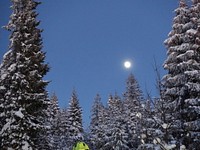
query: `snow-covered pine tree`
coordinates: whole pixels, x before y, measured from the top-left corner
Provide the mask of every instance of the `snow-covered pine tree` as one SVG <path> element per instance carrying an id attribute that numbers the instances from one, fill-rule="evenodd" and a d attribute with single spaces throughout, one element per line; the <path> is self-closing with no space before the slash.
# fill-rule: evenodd
<path id="1" fill-rule="evenodd" d="M 126 122 L 128 127 L 129 133 L 129 137 L 128 141 L 130 149 L 131 148 L 137 148 L 140 144 L 140 136 L 142 132 L 141 130 L 142 130 L 141 124 L 142 116 L 143 109 L 141 104 L 143 99 L 142 97 L 142 93 L 139 87 L 139 85 L 133 74 L 130 74 L 127 80 L 126 85 L 126 90 L 124 94 L 124 99 L 123 104 L 124 102 L 124 108 L 126 116 Z"/>
<path id="2" fill-rule="evenodd" d="M 60 149 L 65 150 L 71 149 L 70 148 L 72 144 L 71 143 L 71 139 L 69 137 L 68 128 L 69 130 L 69 125 L 68 112 L 67 108 L 63 108 L 65 109 L 61 109 L 60 112 L 59 121 L 59 125 L 60 137 L 59 145 Z"/>
<path id="3" fill-rule="evenodd" d="M 32 0 L 12 0 L 12 6 L 13 12 L 10 17 L 10 21 L 6 27 L 11 32 L 9 50 L 4 56 L 1 66 L 0 91 L 1 95 L 0 99 L 1 105 L 0 104 L 1 115 L 0 115 L 3 120 L 4 125 L 2 127 L 0 132 L 1 136 L 1 144 L 0 149 L 18 149 L 25 150 L 40 149 L 44 149 L 41 144 L 40 136 L 44 131 L 45 127 L 44 122 L 47 113 L 46 110 L 48 105 L 47 98 L 47 93 L 45 89 L 48 83 L 42 79 L 49 69 L 47 64 L 44 63 L 45 53 L 41 51 L 42 45 L 41 30 L 37 28 L 40 22 L 35 20 L 38 14 L 34 11 L 39 3 Z"/>
<path id="4" fill-rule="evenodd" d="M 150 131 L 150 138 L 148 137 L 150 140 L 151 138 L 151 145 L 153 142 L 153 148 L 156 149 L 170 149 L 170 150 L 174 148 L 175 146 L 176 145 L 172 142 L 167 142 L 165 141 L 169 141 L 173 139 L 171 133 L 170 126 L 166 120 L 166 119 L 168 116 L 167 112 L 165 109 L 166 104 L 164 102 L 161 95 L 161 97 L 159 98 L 155 98 L 154 101 L 154 108 L 151 113 L 150 116 L 150 118 L 148 118 L 146 124 L 147 122 L 148 129 L 146 129 Z"/>
<path id="5" fill-rule="evenodd" d="M 166 108 L 168 112 L 168 117 L 165 119 L 169 122 L 165 125 L 170 128 L 172 134 L 176 140 L 176 147 L 178 150 L 180 146 L 186 146 L 186 150 L 187 149 L 194 149 L 195 144 L 199 143 L 198 137 L 200 129 L 199 120 L 199 114 L 200 110 L 199 106 L 200 92 L 200 66 L 200 59 L 199 44 L 197 44 L 199 40 L 198 30 L 198 26 L 195 21 L 199 20 L 199 15 L 194 15 L 199 13 L 199 1 L 195 0 L 194 3 L 193 9 L 189 9 L 184 0 L 180 0 L 180 6 L 175 10 L 176 14 L 173 23 L 173 30 L 169 33 L 168 38 L 165 42 L 168 50 L 167 53 L 167 59 L 164 64 L 164 69 L 168 70 L 168 74 L 164 76 L 164 85 L 166 89 L 164 93 L 165 94 Z M 194 146 L 191 148 L 190 145 Z M 195 11 L 195 6 L 197 8 Z"/>
<path id="6" fill-rule="evenodd" d="M 58 99 L 55 93 L 51 96 L 50 101 L 49 109 L 48 107 L 50 113 L 48 114 L 50 114 L 49 119 L 50 128 L 49 131 L 50 129 L 49 136 L 51 142 L 52 148 L 53 149 L 60 149 L 62 148 L 60 143 L 62 135 L 61 120 L 61 111 L 58 103 Z"/>
<path id="7" fill-rule="evenodd" d="M 101 101 L 101 98 L 99 94 L 97 94 L 94 100 L 93 106 L 92 107 L 91 114 L 90 131 L 90 138 L 92 149 L 101 149 L 105 143 L 104 135 L 105 131 L 104 132 L 105 123 L 105 119 L 106 119 L 104 114 L 105 110 L 105 109 Z"/>
<path id="8" fill-rule="evenodd" d="M 105 120 L 103 124 L 104 125 L 103 128 L 104 134 L 103 132 L 104 143 L 103 143 L 104 145 L 102 146 L 102 150 L 108 150 L 112 149 L 112 147 L 109 142 L 110 142 L 111 134 L 112 136 L 110 125 L 111 127 L 111 123 L 113 123 L 112 120 L 114 116 L 113 115 L 111 112 L 111 109 L 112 105 L 114 102 L 113 96 L 110 93 L 108 100 L 107 105 L 104 110 L 105 110 L 104 113 Z"/>
<path id="9" fill-rule="evenodd" d="M 115 95 L 115 96 L 110 95 L 108 102 L 108 116 L 105 133 L 106 133 L 104 137 L 105 137 L 106 141 L 105 146 L 104 144 L 103 150 L 116 150 L 114 149 L 123 150 L 127 150 L 129 149 L 128 144 L 128 136 L 127 125 L 125 122 L 125 116 L 122 102 L 120 97 L 116 94 Z"/>
<path id="10" fill-rule="evenodd" d="M 186 65 L 187 64 L 184 68 L 184 72 L 186 80 L 186 93 L 184 97 L 183 98 L 182 117 L 184 124 L 185 133 L 186 137 L 183 140 L 183 144 L 189 149 L 197 150 L 200 144 L 200 91 L 200 40 L 200 0 L 192 0 L 192 4 L 190 16 L 190 21 L 191 21 L 193 25 L 191 29 L 187 30 L 186 34 L 190 39 L 189 43 L 191 46 L 182 56 L 186 58 L 182 60 L 187 61 Z"/>
<path id="11" fill-rule="evenodd" d="M 174 146 L 173 144 L 168 145 L 165 141 L 169 141 L 166 139 L 171 139 L 168 137 L 172 136 L 170 134 L 169 126 L 167 126 L 166 117 L 168 115 L 166 109 L 165 111 L 165 107 L 166 103 L 165 104 L 163 93 L 164 93 L 164 89 L 162 81 L 161 76 L 156 63 L 155 64 L 156 81 L 156 85 L 159 95 L 159 97 L 152 100 L 149 94 L 148 95 L 147 103 L 145 107 L 145 111 L 143 115 L 144 115 L 143 120 L 144 123 L 142 124 L 143 128 L 143 135 L 142 137 L 145 144 L 143 144 L 142 143 L 141 148 L 154 149 L 167 149 Z M 150 107 L 153 106 L 152 108 Z"/>
<path id="12" fill-rule="evenodd" d="M 150 97 L 148 97 L 145 104 L 143 104 L 143 106 L 144 110 L 142 114 L 143 118 L 141 122 L 142 129 L 141 138 L 141 143 L 137 150 L 145 150 L 143 149 L 154 150 L 155 148 L 153 141 L 157 134 L 156 134 L 159 128 L 158 127 L 157 119 L 156 117 L 155 110 L 156 109 L 152 108 L 152 101 Z"/>
<path id="13" fill-rule="evenodd" d="M 71 98 L 69 105 L 68 112 L 68 136 L 70 137 L 68 137 L 70 144 L 71 149 L 73 145 L 76 141 L 80 141 L 83 140 L 83 133 L 82 116 L 82 110 L 80 106 L 78 98 L 75 90 L 73 90 Z"/>
<path id="14" fill-rule="evenodd" d="M 7 69 L 10 64 L 11 64 L 13 57 L 11 57 L 12 55 L 11 51 L 9 51 L 4 55 L 3 60 L 2 64 L 1 62 L 0 71 L 0 131 L 6 123 L 5 107 L 4 102 L 5 104 L 5 101 L 4 96 L 7 91 L 6 87 L 10 85 L 7 85 L 4 80 L 6 79 L 4 78 L 8 75 L 8 71 Z M 2 138 L 2 134 L 0 134 L 0 143 L 1 145 Z"/>

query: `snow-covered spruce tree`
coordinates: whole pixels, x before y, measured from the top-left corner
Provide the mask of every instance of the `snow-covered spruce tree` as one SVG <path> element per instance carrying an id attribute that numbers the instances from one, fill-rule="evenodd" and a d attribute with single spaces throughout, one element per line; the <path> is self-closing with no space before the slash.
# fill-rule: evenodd
<path id="1" fill-rule="evenodd" d="M 182 113 L 182 117 L 184 121 L 185 135 L 188 135 L 184 139 L 183 144 L 185 144 L 188 149 L 199 149 L 196 147 L 199 147 L 200 143 L 200 91 L 200 77 L 199 79 L 200 73 L 200 0 L 192 0 L 193 3 L 191 9 L 190 8 L 191 12 L 190 20 L 193 24 L 193 25 L 192 29 L 188 30 L 185 34 L 192 40 L 190 41 L 191 45 L 191 46 L 185 54 L 185 57 L 187 57 L 187 61 L 188 63 L 184 73 L 185 73 L 187 81 L 186 86 L 187 90 L 187 94 L 184 98 L 184 103 Z"/>
<path id="2" fill-rule="evenodd" d="M 108 104 L 108 109 L 109 115 L 107 121 L 105 134 L 106 133 L 105 137 L 106 141 L 105 145 L 103 146 L 103 150 L 114 150 L 116 149 L 121 150 L 126 150 L 130 149 L 128 146 L 128 136 L 127 125 L 125 122 L 125 116 L 122 102 L 119 96 L 115 95 L 113 98 L 112 95 L 109 97 Z"/>
<path id="3" fill-rule="evenodd" d="M 110 93 L 108 100 L 107 105 L 104 110 L 104 118 L 105 116 L 104 120 L 105 118 L 103 125 L 103 136 L 104 142 L 101 150 L 107 150 L 112 149 L 112 147 L 109 142 L 110 142 L 110 139 L 112 135 L 110 125 L 111 127 L 111 121 L 113 124 L 112 120 L 114 116 L 113 115 L 111 112 L 112 103 L 114 103 L 114 100 L 112 95 Z"/>
<path id="4" fill-rule="evenodd" d="M 10 18 L 10 20 L 6 28 L 11 32 L 9 50 L 4 56 L 1 66 L 0 91 L 1 94 L 0 99 L 1 120 L 3 118 L 3 125 L 0 132 L 1 138 L 1 144 L 0 149 L 19 149 L 23 150 L 40 149 L 46 149 L 40 144 L 41 139 L 40 138 L 45 129 L 44 122 L 47 113 L 46 110 L 48 105 L 47 98 L 47 93 L 45 88 L 48 83 L 42 79 L 44 75 L 48 72 L 49 68 L 44 62 L 45 57 L 45 53 L 41 51 L 42 45 L 41 30 L 36 27 L 40 24 L 36 19 L 37 13 L 34 11 L 39 3 L 32 0 L 12 0 L 13 5 L 12 6 L 13 12 Z M 48 144 L 48 142 L 43 139 L 42 142 Z"/>
<path id="5" fill-rule="evenodd" d="M 5 83 L 3 82 L 4 80 L 5 75 L 7 76 L 8 71 L 7 69 L 9 65 L 10 65 L 12 61 L 11 61 L 13 57 L 11 57 L 12 55 L 11 51 L 10 51 L 6 53 L 3 58 L 3 62 L 1 63 L 0 70 L 0 123 L 1 121 L 0 126 L 0 131 L 6 123 L 5 107 L 4 102 L 5 104 L 4 96 L 6 92 L 7 92 Z M 2 136 L 0 133 L 0 143 L 1 145 Z"/>
<path id="6" fill-rule="evenodd" d="M 68 137 L 70 144 L 69 142 L 71 149 L 73 145 L 76 141 L 80 141 L 83 140 L 83 133 L 82 116 L 82 110 L 79 104 L 79 101 L 75 90 L 73 90 L 71 98 L 69 105 L 68 112 L 68 136 L 70 137 Z"/>
<path id="7" fill-rule="evenodd" d="M 91 112 L 92 113 L 91 117 L 90 128 L 90 138 L 92 149 L 101 149 L 105 143 L 104 136 L 103 136 L 105 132 L 104 130 L 105 122 L 105 114 L 104 116 L 105 109 L 101 101 L 101 98 L 99 94 L 97 94 L 94 100 L 94 101 Z"/>
<path id="8" fill-rule="evenodd" d="M 168 139 L 169 139 L 170 133 L 169 126 L 167 126 L 166 119 L 165 119 L 167 115 L 167 111 L 165 110 L 165 106 L 166 104 L 164 100 L 164 96 L 163 95 L 164 89 L 160 73 L 159 72 L 157 65 L 155 64 L 156 81 L 156 85 L 159 95 L 159 97 L 157 98 L 151 99 L 151 97 L 148 93 L 148 96 L 145 107 L 145 111 L 143 114 L 143 119 L 142 123 L 143 131 L 141 138 L 142 138 L 142 143 L 144 143 L 145 144 L 141 144 L 139 149 L 145 149 L 145 148 L 150 150 L 150 149 L 154 150 L 155 149 L 170 149 L 171 146 L 171 148 L 175 145 L 171 144 L 169 145 L 165 142 L 167 138 Z"/>
<path id="9" fill-rule="evenodd" d="M 71 144 L 68 131 L 69 127 L 68 112 L 67 108 L 63 108 L 65 109 L 61 109 L 60 112 L 59 120 L 59 124 L 58 127 L 59 125 L 60 136 L 59 147 L 63 150 L 67 150 L 71 148 L 69 147 L 73 144 Z"/>
<path id="10" fill-rule="evenodd" d="M 141 122 L 142 129 L 141 138 L 141 143 L 138 148 L 137 150 L 142 150 L 146 149 L 150 150 L 154 150 L 156 147 L 153 142 L 158 133 L 159 131 L 158 120 L 156 115 L 155 110 L 156 109 L 152 108 L 152 103 L 150 97 L 146 100 L 146 103 L 142 105 L 145 111 L 142 113 L 143 119 Z M 157 147 L 159 147 L 158 145 Z"/>
<path id="11" fill-rule="evenodd" d="M 60 149 L 62 148 L 60 143 L 62 135 L 62 130 L 61 126 L 62 128 L 61 121 L 61 111 L 58 103 L 58 99 L 55 93 L 51 96 L 50 100 L 50 104 L 48 110 L 49 108 L 49 125 L 50 123 L 49 135 L 50 141 L 53 149 Z"/>
<path id="12" fill-rule="evenodd" d="M 180 0 L 180 7 L 175 10 L 176 16 L 174 19 L 172 31 L 169 34 L 169 38 L 165 42 L 168 50 L 167 53 L 168 57 L 164 64 L 164 69 L 168 70 L 168 74 L 164 76 L 164 85 L 166 89 L 164 93 L 165 94 L 166 108 L 168 112 L 167 122 L 166 126 L 170 127 L 170 132 L 171 130 L 173 136 L 176 140 L 176 146 L 177 150 L 180 146 L 185 146 L 187 149 L 197 149 L 197 143 L 199 143 L 199 135 L 200 127 L 199 123 L 200 111 L 200 105 L 199 101 L 200 97 L 200 63 L 199 30 L 199 26 L 198 22 L 199 18 L 199 1 L 193 1 L 193 8 L 189 10 L 184 0 Z M 168 138 L 166 142 L 170 142 Z M 190 145 L 194 146 L 191 148 Z"/>
<path id="13" fill-rule="evenodd" d="M 127 80 L 126 85 L 126 90 L 124 94 L 124 99 L 123 104 L 124 102 L 124 108 L 126 116 L 126 122 L 128 127 L 129 133 L 129 137 L 128 141 L 130 149 L 131 148 L 136 148 L 139 146 L 140 142 L 140 136 L 142 132 L 141 122 L 142 120 L 142 115 L 143 109 L 141 103 L 143 99 L 142 97 L 142 93 L 139 87 L 139 85 L 133 74 L 130 74 Z"/>
<path id="14" fill-rule="evenodd" d="M 147 142 L 145 142 L 147 145 L 148 147 L 148 144 L 152 145 L 153 149 L 173 149 L 175 146 L 176 145 L 172 142 L 166 142 L 167 140 L 165 139 L 172 139 L 171 136 L 170 126 L 169 126 L 167 121 L 166 123 L 166 118 L 168 115 L 165 110 L 165 108 L 166 104 L 163 101 L 162 97 L 158 98 L 155 98 L 154 103 L 154 108 L 150 111 L 152 112 L 148 114 L 149 118 L 146 119 L 146 123 L 145 121 L 147 127 L 146 130 L 147 131 L 145 135 L 147 135 L 148 136 L 144 139 L 147 139 Z"/>

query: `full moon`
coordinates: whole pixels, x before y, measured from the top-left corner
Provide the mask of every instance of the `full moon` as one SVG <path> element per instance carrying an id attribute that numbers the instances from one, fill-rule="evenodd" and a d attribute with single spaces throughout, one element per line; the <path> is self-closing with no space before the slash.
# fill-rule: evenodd
<path id="1" fill-rule="evenodd" d="M 125 61 L 124 63 L 124 67 L 128 69 L 131 67 L 131 62 L 129 61 Z"/>

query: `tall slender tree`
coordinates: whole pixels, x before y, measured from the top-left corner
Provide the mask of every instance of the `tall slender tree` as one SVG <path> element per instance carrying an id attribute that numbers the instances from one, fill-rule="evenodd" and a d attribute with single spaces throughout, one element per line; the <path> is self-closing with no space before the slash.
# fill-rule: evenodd
<path id="1" fill-rule="evenodd" d="M 69 129 L 71 121 L 68 117 L 69 117 L 69 114 L 67 108 L 65 108 L 63 109 L 60 110 L 59 122 L 59 126 L 58 124 L 60 135 L 59 133 L 60 138 L 59 136 L 60 141 L 58 143 L 60 148 L 58 149 L 62 149 L 67 150 L 71 148 L 72 144 L 72 139 L 71 139 L 69 131 L 70 131 Z"/>
<path id="2" fill-rule="evenodd" d="M 184 122 L 185 135 L 186 135 L 184 139 L 183 140 L 183 144 L 189 149 L 198 149 L 197 147 L 199 146 L 200 142 L 200 89 L 200 77 L 199 79 L 200 73 L 200 21 L 200 0 L 192 0 L 192 6 L 190 10 L 191 11 L 190 16 L 190 21 L 193 25 L 191 29 L 187 30 L 186 34 L 190 39 L 190 43 L 191 47 L 183 55 L 186 59 L 187 63 L 187 67 L 185 67 L 185 72 L 184 72 L 186 80 L 186 94 L 183 98 L 182 114 L 183 124 Z"/>
<path id="3" fill-rule="evenodd" d="M 115 96 L 110 95 L 108 102 L 108 116 L 106 126 L 105 137 L 106 141 L 104 146 L 103 149 L 106 150 L 114 150 L 116 149 L 121 150 L 125 150 L 129 149 L 127 139 L 128 139 L 127 124 L 124 122 L 126 121 L 125 119 L 123 105 L 120 97 L 116 94 L 115 95 Z"/>
<path id="4" fill-rule="evenodd" d="M 68 112 L 68 125 L 69 143 L 72 145 L 69 147 L 72 147 L 75 142 L 78 141 L 83 140 L 83 133 L 82 116 L 82 110 L 80 106 L 78 98 L 75 90 L 73 90 L 69 105 Z"/>
<path id="5" fill-rule="evenodd" d="M 94 103 L 92 107 L 91 113 L 92 113 L 91 117 L 90 130 L 90 135 L 91 143 L 93 147 L 93 149 L 101 149 L 105 143 L 104 136 L 103 137 L 105 130 L 104 132 L 105 117 L 104 113 L 105 109 L 101 101 L 101 98 L 99 94 L 97 94 L 94 100 Z"/>
<path id="6" fill-rule="evenodd" d="M 61 144 L 62 132 L 61 115 L 61 111 L 58 103 L 58 99 L 55 93 L 51 96 L 50 100 L 49 111 L 50 116 L 49 114 L 49 129 L 50 127 L 49 131 L 49 135 L 48 135 L 50 139 L 51 144 L 53 149 L 61 149 Z"/>
<path id="7" fill-rule="evenodd" d="M 111 140 L 113 144 L 113 149 L 126 150 L 130 149 L 128 144 L 128 128 L 126 122 L 126 114 L 124 112 L 124 108 L 123 103 L 120 97 L 116 94 L 115 93 L 114 100 L 114 104 L 113 102 L 112 107 L 115 109 L 111 109 L 112 111 L 110 118 L 111 117 L 113 116 L 113 119 L 110 120 L 113 120 L 113 124 L 111 124 L 112 137 Z"/>
<path id="8" fill-rule="evenodd" d="M 11 32 L 9 50 L 4 56 L 3 61 L 1 65 L 0 94 L 1 92 L 0 101 L 1 119 L 3 119 L 3 125 L 0 132 L 1 136 L 1 144 L 0 149 L 16 149 L 27 150 L 43 148 L 40 141 L 44 142 L 40 138 L 45 129 L 44 122 L 47 113 L 46 110 L 48 105 L 47 98 L 47 93 L 45 89 L 48 82 L 43 80 L 44 75 L 48 72 L 49 69 L 47 64 L 44 63 L 45 53 L 41 51 L 42 45 L 41 30 L 37 28 L 40 22 L 36 20 L 37 14 L 35 10 L 39 3 L 32 0 L 12 0 L 12 6 L 13 12 L 10 17 L 10 21 L 6 27 Z"/>
<path id="9" fill-rule="evenodd" d="M 199 136 L 199 117 L 200 107 L 199 101 L 200 97 L 199 93 L 200 81 L 199 77 L 200 73 L 200 60 L 199 43 L 198 45 L 199 37 L 199 31 L 197 20 L 199 20 L 199 0 L 193 0 L 193 8 L 189 9 L 184 0 L 180 0 L 180 6 L 175 10 L 176 14 L 173 24 L 173 28 L 169 35 L 168 39 L 165 42 L 168 50 L 167 53 L 168 57 L 164 64 L 164 69 L 168 70 L 168 74 L 164 78 L 164 85 L 166 89 L 164 93 L 166 103 L 165 107 L 168 112 L 168 117 L 166 117 L 167 125 L 170 129 L 172 134 L 176 141 L 176 147 L 178 148 L 184 146 L 188 149 L 196 149 L 194 145 L 200 142 L 195 138 Z M 189 147 L 192 143 L 193 148 Z M 165 139 L 169 142 L 170 139 Z"/>
<path id="10" fill-rule="evenodd" d="M 142 104 L 141 106 L 143 98 L 142 97 L 142 93 L 139 87 L 139 85 L 133 74 L 130 74 L 127 80 L 126 85 L 126 90 L 124 94 L 124 107 L 127 121 L 126 119 L 126 121 L 129 131 L 129 147 L 132 148 L 136 148 L 139 146 L 140 142 L 141 127 L 142 111 L 143 113 Z"/>

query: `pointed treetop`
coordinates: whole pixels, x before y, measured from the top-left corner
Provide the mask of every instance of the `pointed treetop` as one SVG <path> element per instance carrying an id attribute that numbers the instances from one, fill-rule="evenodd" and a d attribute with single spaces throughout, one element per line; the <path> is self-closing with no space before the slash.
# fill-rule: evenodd
<path id="1" fill-rule="evenodd" d="M 180 0 L 179 4 L 180 5 L 178 6 L 183 8 L 187 6 L 186 1 L 184 0 Z"/>
<path id="2" fill-rule="evenodd" d="M 98 105 L 101 104 L 101 97 L 98 93 L 94 99 L 94 105 Z"/>

